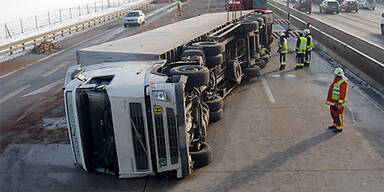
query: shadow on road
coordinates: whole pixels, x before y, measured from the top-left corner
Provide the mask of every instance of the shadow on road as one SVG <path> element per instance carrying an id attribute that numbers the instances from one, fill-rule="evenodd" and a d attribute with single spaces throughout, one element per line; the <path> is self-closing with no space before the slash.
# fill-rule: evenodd
<path id="1" fill-rule="evenodd" d="M 280 166 L 285 162 L 294 157 L 319 144 L 324 142 L 336 135 L 332 131 L 327 131 L 318 135 L 303 141 L 295 145 L 290 147 L 283 151 L 270 154 L 270 155 L 258 161 L 253 165 L 243 170 L 236 173 L 230 175 L 220 183 L 212 189 L 208 189 L 211 191 L 232 191 L 238 189 L 243 186 L 248 184 L 257 179 L 261 177 L 267 173 L 272 171 Z M 258 174 L 244 174 L 244 172 L 248 172 L 255 169 Z M 234 183 L 233 178 L 237 178 Z M 231 183 L 231 185 L 227 184 Z"/>

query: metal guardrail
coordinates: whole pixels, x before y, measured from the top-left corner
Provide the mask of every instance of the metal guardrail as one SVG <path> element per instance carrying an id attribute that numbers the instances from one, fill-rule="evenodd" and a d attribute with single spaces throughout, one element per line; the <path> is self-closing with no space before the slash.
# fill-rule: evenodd
<path id="1" fill-rule="evenodd" d="M 330 50 L 343 60 L 348 62 L 349 69 L 368 82 L 381 92 L 384 92 L 384 49 L 352 35 L 338 29 L 313 18 L 295 9 L 291 9 L 291 15 L 290 22 L 295 26 L 301 29 L 306 29 L 307 23 L 311 23 L 311 31 L 313 38 L 319 42 Z M 269 2 L 268 7 L 275 13 L 281 16 L 286 17 L 285 5 L 274 2 Z"/>
<path id="2" fill-rule="evenodd" d="M 34 46 L 44 41 L 51 40 L 55 40 L 59 36 L 64 37 L 67 33 L 67 35 L 89 28 L 97 26 L 99 24 L 114 20 L 120 18 L 125 15 L 129 11 L 144 7 L 148 5 L 154 1 L 152 0 L 148 0 L 148 1 L 135 5 L 131 7 L 127 8 L 111 13 L 81 22 L 68 26 L 58 29 L 42 34 L 34 36 L 21 40 L 8 44 L 0 46 L 0 55 L 7 54 L 13 54 L 14 51 L 19 50 L 25 50 L 27 47 Z"/>

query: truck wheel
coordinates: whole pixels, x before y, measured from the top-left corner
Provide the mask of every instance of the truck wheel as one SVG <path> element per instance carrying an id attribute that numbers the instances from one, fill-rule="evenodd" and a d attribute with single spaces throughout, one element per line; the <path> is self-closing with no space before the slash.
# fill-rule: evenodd
<path id="1" fill-rule="evenodd" d="M 247 79 L 251 79 L 254 78 L 259 77 L 261 76 L 260 67 L 256 65 L 253 66 L 249 68 L 245 68 L 244 71 L 245 76 Z"/>
<path id="2" fill-rule="evenodd" d="M 256 61 L 256 63 L 255 64 L 261 68 L 259 69 L 262 69 L 266 67 L 266 61 L 265 60 L 261 58 L 260 60 Z M 267 60 L 269 59 L 267 58 L 266 58 Z"/>
<path id="3" fill-rule="evenodd" d="M 187 49 L 183 51 L 182 56 L 182 57 L 193 56 L 202 56 L 204 58 L 205 56 L 204 51 L 200 49 Z"/>
<path id="4" fill-rule="evenodd" d="M 224 59 L 223 58 L 223 54 L 217 54 L 219 55 L 211 56 L 207 56 L 206 59 L 206 65 L 208 68 L 215 67 L 215 66 L 223 64 Z"/>
<path id="5" fill-rule="evenodd" d="M 217 111 L 223 108 L 224 106 L 224 102 L 222 97 L 220 96 L 214 96 L 214 98 L 206 101 L 206 103 L 209 107 L 209 109 L 212 113 L 213 112 Z"/>
<path id="6" fill-rule="evenodd" d="M 269 57 L 267 56 L 261 56 L 263 57 L 259 58 L 265 62 L 265 64 L 266 66 L 266 63 L 270 62 L 269 61 Z M 261 68 L 262 68 L 262 67 L 261 66 Z M 265 67 L 265 66 L 264 66 L 264 67 Z"/>
<path id="7" fill-rule="evenodd" d="M 200 168 L 205 166 L 212 162 L 212 158 L 213 150 L 211 146 L 207 143 L 205 142 L 201 142 L 201 146 L 199 151 L 191 152 L 190 153 L 191 157 L 194 162 L 194 168 Z"/>
<path id="8" fill-rule="evenodd" d="M 199 87 L 204 85 L 207 86 L 209 85 L 209 69 L 203 66 L 197 65 L 182 65 L 184 66 L 180 66 L 172 68 L 171 67 L 170 73 L 171 77 L 173 75 L 183 75 L 188 76 L 188 79 L 186 85 L 187 88 Z"/>
<path id="9" fill-rule="evenodd" d="M 223 109 L 220 109 L 216 111 L 210 111 L 209 120 L 210 123 L 216 122 L 217 121 L 221 119 L 222 119 L 223 115 Z"/>
<path id="10" fill-rule="evenodd" d="M 240 27 L 239 28 L 239 32 L 241 33 L 245 33 L 250 32 L 256 30 L 258 30 L 259 26 L 258 22 L 256 21 L 245 21 L 247 22 L 242 22 Z"/>
<path id="11" fill-rule="evenodd" d="M 239 85 L 241 83 L 242 75 L 242 71 L 240 63 L 237 61 L 235 60 L 228 63 L 229 65 L 227 69 L 227 71 L 233 83 L 236 83 L 234 84 Z"/>
<path id="12" fill-rule="evenodd" d="M 223 53 L 225 50 L 225 48 L 223 44 L 222 43 L 206 41 L 204 42 L 197 42 L 192 44 L 193 46 L 202 47 L 204 51 L 206 56 L 214 56 Z"/>

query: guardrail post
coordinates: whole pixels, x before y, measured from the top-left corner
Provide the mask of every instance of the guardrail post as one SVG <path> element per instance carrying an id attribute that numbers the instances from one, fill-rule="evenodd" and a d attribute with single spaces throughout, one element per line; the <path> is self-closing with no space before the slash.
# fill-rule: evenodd
<path id="1" fill-rule="evenodd" d="M 23 30 L 23 23 L 21 18 L 20 21 L 21 33 L 25 32 Z"/>
<path id="2" fill-rule="evenodd" d="M 69 28 L 69 34 L 71 34 L 71 28 Z"/>
<path id="3" fill-rule="evenodd" d="M 10 50 L 12 51 L 9 52 L 11 56 L 13 54 L 12 47 L 11 45 Z"/>
<path id="4" fill-rule="evenodd" d="M 48 20 L 49 24 L 51 24 L 50 15 L 49 11 L 48 13 Z"/>
<path id="5" fill-rule="evenodd" d="M 54 32 L 53 35 L 53 40 L 55 40 L 55 36 L 56 37 Z"/>
<path id="6" fill-rule="evenodd" d="M 25 50 L 25 46 L 24 45 L 26 44 L 22 43 L 22 47 L 23 45 L 22 50 L 24 51 Z"/>
<path id="7" fill-rule="evenodd" d="M 35 25 L 36 31 L 38 28 L 38 20 L 36 15 L 35 17 Z"/>
<path id="8" fill-rule="evenodd" d="M 63 38 L 64 34 L 64 31 L 61 31 L 61 35 Z"/>

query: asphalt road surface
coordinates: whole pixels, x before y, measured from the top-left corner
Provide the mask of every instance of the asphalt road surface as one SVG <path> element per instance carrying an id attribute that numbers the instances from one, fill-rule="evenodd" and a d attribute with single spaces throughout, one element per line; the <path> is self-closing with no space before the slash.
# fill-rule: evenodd
<path id="1" fill-rule="evenodd" d="M 118 179 L 112 176 L 85 172 L 74 163 L 66 129 L 61 88 L 66 67 L 75 64 L 75 54 L 74 50 L 130 35 L 179 20 L 207 12 L 223 11 L 223 3 L 219 1 L 195 0 L 185 5 L 183 16 L 174 18 L 174 11 L 163 11 L 155 18 L 142 27 L 123 29 L 120 21 L 111 23 L 85 33 L 79 34 L 61 42 L 61 46 L 69 49 L 47 59 L 37 62 L 46 56 L 28 54 L 1 65 L 1 77 L 24 66 L 28 67 L 0 79 L 2 91 L 0 97 L 1 117 L 0 142 L 0 191 L 262 191 L 381 191 L 384 187 L 384 100 L 382 96 L 372 98 L 370 89 L 362 82 L 357 81 L 353 74 L 348 73 L 351 83 L 345 114 L 345 131 L 337 135 L 326 129 L 331 123 L 328 107 L 324 104 L 328 87 L 333 77 L 332 72 L 335 62 L 320 51 L 313 54 L 311 67 L 298 71 L 293 70 L 295 64 L 293 55 L 288 56 L 287 71 L 278 72 L 279 65 L 277 56 L 273 56 L 268 67 L 262 70 L 262 77 L 244 83 L 225 99 L 224 119 L 209 126 L 208 139 L 214 150 L 214 158 L 211 164 L 194 172 L 191 176 L 181 179 L 159 176 L 130 179 Z M 289 39 L 289 48 L 293 49 L 296 39 Z M 167 5 L 150 5 L 162 7 Z M 149 13 L 155 10 L 148 8 Z"/>
<path id="2" fill-rule="evenodd" d="M 375 10 L 361 9 L 357 12 L 350 12 L 342 11 L 338 14 L 334 13 L 320 13 L 319 4 L 313 3 L 312 8 L 312 12 L 311 16 L 328 24 L 339 29 L 351 34 L 359 37 L 379 46 L 384 47 L 384 37 L 381 33 L 381 27 L 380 29 L 381 20 L 381 16 L 384 11 L 384 4 L 377 4 Z M 286 0 L 279 0 L 280 3 L 286 5 Z M 294 3 L 290 3 L 290 7 L 293 8 Z"/>

